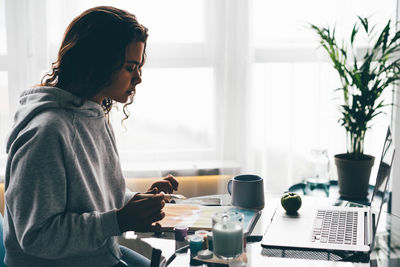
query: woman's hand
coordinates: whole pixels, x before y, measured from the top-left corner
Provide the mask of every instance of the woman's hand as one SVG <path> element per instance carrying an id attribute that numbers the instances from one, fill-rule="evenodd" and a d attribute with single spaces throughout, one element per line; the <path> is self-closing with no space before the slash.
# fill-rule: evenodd
<path id="1" fill-rule="evenodd" d="M 162 180 L 154 182 L 150 187 L 146 193 L 151 193 L 153 189 L 157 188 L 157 192 L 172 193 L 178 189 L 179 183 L 174 176 L 173 176 L 169 174 L 169 175 L 162 179 Z"/>
<path id="2" fill-rule="evenodd" d="M 160 231 L 161 227 L 157 222 L 164 218 L 165 214 L 162 209 L 165 205 L 166 200 L 163 193 L 171 193 L 178 188 L 179 183 L 171 174 L 161 180 L 153 183 L 146 193 L 155 194 L 149 198 L 141 198 L 136 195 L 123 207 L 117 210 L 117 219 L 121 233 L 129 230 L 141 232 L 155 232 Z"/>
<path id="3" fill-rule="evenodd" d="M 156 232 L 161 230 L 161 226 L 157 223 L 153 224 L 155 222 L 159 221 L 164 218 L 165 214 L 162 209 L 165 205 L 164 195 L 162 194 L 155 194 L 149 198 L 142 198 L 135 196 L 122 208 L 117 210 L 117 219 L 119 226 L 121 232 L 129 231 L 146 232 Z M 151 193 L 157 193 L 157 189 L 153 189 L 155 190 L 148 192 Z"/>

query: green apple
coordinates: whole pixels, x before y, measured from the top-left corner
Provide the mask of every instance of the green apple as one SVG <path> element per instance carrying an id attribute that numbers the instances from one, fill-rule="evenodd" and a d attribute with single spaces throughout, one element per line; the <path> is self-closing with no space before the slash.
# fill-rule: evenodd
<path id="1" fill-rule="evenodd" d="M 288 193 L 284 193 L 281 198 L 281 204 L 288 214 L 295 214 L 300 207 L 301 207 L 302 203 L 301 197 L 297 193 L 289 192 Z"/>

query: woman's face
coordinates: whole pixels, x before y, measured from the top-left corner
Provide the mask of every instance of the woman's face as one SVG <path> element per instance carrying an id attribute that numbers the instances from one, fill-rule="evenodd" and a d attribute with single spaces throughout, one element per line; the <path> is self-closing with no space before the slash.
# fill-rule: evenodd
<path id="1" fill-rule="evenodd" d="M 110 85 L 104 88 L 97 95 L 92 98 L 93 101 L 100 103 L 106 98 L 110 98 L 115 101 L 121 103 L 126 103 L 129 97 L 135 94 L 136 90 L 135 88 L 137 84 L 141 83 L 141 77 L 139 69 L 143 56 L 144 50 L 144 42 L 133 41 L 128 45 L 126 53 L 126 61 L 120 70 L 119 70 L 112 76 L 112 80 Z"/>

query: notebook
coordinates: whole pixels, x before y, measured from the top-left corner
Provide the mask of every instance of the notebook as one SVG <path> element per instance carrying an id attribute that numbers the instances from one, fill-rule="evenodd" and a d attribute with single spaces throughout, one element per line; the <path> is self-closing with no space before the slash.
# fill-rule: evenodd
<path id="1" fill-rule="evenodd" d="M 316 207 L 300 210 L 297 216 L 288 216 L 281 207 L 278 207 L 267 230 L 264 235 L 261 244 L 264 247 L 293 248 L 305 249 L 354 252 L 369 253 L 373 247 L 376 229 L 378 224 L 382 208 L 387 192 L 387 188 L 394 156 L 394 141 L 391 134 L 390 128 L 388 128 L 384 144 L 371 201 L 369 206 L 364 208 L 338 206 L 320 207 Z"/>

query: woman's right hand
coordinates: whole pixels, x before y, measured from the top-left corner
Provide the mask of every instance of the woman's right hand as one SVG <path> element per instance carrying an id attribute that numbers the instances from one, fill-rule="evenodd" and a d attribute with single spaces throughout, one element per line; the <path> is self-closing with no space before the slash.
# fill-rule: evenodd
<path id="1" fill-rule="evenodd" d="M 162 209 L 165 205 L 164 194 L 155 194 L 151 197 L 147 198 L 142 198 L 135 196 L 124 206 L 116 211 L 119 227 L 121 232 L 131 231 L 144 232 L 155 232 L 160 231 L 161 227 L 158 223 L 152 224 L 155 222 L 159 221 L 164 218 L 165 214 Z M 154 193 L 157 193 L 157 190 L 154 190 Z"/>

